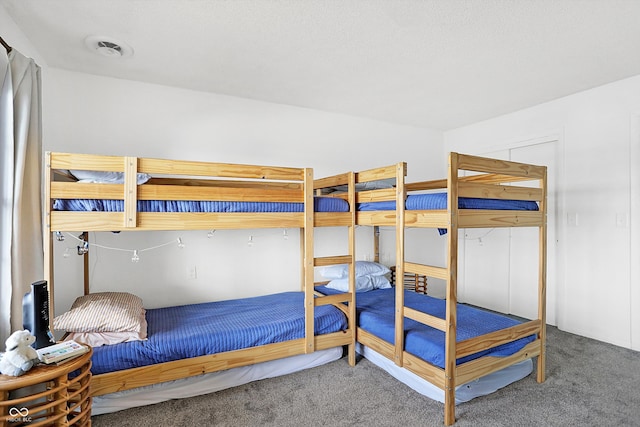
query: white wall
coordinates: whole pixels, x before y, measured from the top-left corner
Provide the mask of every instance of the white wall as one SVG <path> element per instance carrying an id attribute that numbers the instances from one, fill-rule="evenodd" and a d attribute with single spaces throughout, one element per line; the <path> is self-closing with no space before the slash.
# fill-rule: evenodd
<path id="1" fill-rule="evenodd" d="M 43 80 L 43 142 L 46 150 L 256 164 L 313 167 L 316 177 L 353 170 L 359 170 L 391 164 L 403 160 L 409 163 L 409 180 L 420 180 L 444 176 L 441 133 L 423 129 L 281 105 L 52 69 L 46 69 Z M 173 244 L 159 249 L 140 253 L 141 262 L 131 263 L 131 253 L 94 247 L 90 250 L 92 291 L 129 289 L 141 296 L 149 308 L 167 305 L 254 295 L 298 288 L 300 275 L 299 230 L 288 229 L 286 241 L 283 230 L 220 230 L 209 240 L 207 232 L 91 233 L 91 239 L 99 245 L 113 248 L 138 250 L 174 241 L 181 236 L 186 246 L 183 250 Z M 65 311 L 81 291 L 80 256 L 63 257 L 64 249 L 70 247 L 75 251 L 76 242 L 70 236 L 63 242 L 56 242 L 56 312 Z M 318 255 L 346 254 L 346 232 L 338 228 L 316 232 L 316 251 Z M 358 241 L 357 258 L 372 258 L 371 228 L 363 227 L 357 229 Z M 196 269 L 196 279 L 187 279 L 192 266 Z M 253 236 L 254 246 L 248 246 L 249 236 Z M 391 246 L 382 252 L 394 254 Z"/>
<path id="2" fill-rule="evenodd" d="M 487 152 L 547 139 L 558 139 L 559 149 L 555 162 L 558 166 L 557 188 L 557 211 L 554 216 L 550 213 L 549 221 L 556 221 L 557 242 L 550 241 L 549 245 L 556 245 L 557 267 L 547 272 L 557 284 L 556 289 L 549 289 L 557 299 L 556 314 L 558 326 L 564 330 L 626 347 L 640 349 L 640 323 L 636 314 L 640 308 L 638 279 L 638 260 L 631 258 L 631 232 L 640 222 L 639 212 L 631 210 L 631 201 L 639 197 L 631 193 L 632 183 L 638 190 L 638 158 L 630 159 L 630 152 L 638 157 L 639 131 L 629 124 L 637 123 L 640 109 L 640 75 L 501 117 L 444 133 L 444 151 Z"/>

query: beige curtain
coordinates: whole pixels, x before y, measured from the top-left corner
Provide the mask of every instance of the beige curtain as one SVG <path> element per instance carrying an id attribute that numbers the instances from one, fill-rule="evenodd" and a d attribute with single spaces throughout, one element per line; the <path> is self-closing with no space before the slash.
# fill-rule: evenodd
<path id="1" fill-rule="evenodd" d="M 31 283 L 43 279 L 42 179 L 41 104 L 41 85 L 40 66 L 14 49 L 8 55 L 0 49 L 0 153 L 0 199 L 2 203 L 0 210 L 0 344 L 4 342 L 11 332 L 22 328 L 22 297 L 29 289 Z"/>

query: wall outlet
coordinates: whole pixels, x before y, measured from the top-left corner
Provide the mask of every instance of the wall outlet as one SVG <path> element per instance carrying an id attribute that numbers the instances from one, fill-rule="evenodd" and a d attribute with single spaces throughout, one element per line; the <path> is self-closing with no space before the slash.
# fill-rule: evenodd
<path id="1" fill-rule="evenodd" d="M 197 279 L 197 267 L 194 265 L 192 265 L 188 267 L 187 272 L 187 278 L 190 279 Z"/>

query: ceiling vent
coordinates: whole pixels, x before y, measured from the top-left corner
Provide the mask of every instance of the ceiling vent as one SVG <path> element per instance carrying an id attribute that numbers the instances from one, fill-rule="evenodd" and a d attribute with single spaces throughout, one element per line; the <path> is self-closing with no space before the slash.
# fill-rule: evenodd
<path id="1" fill-rule="evenodd" d="M 114 58 L 127 57 L 133 55 L 133 49 L 126 44 L 109 37 L 101 36 L 90 36 L 85 39 L 85 44 L 88 49 L 102 56 Z"/>

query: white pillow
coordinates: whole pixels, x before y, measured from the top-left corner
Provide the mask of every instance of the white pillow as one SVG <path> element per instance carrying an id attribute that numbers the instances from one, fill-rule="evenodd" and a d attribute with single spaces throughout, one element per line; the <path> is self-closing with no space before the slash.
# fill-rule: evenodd
<path id="1" fill-rule="evenodd" d="M 73 303 L 70 310 L 54 318 L 54 329 L 63 331 L 88 333 L 93 332 L 138 332 L 146 337 L 146 329 L 145 312 L 141 299 L 137 296 L 124 292 L 100 292 L 78 297 Z"/>
<path id="2" fill-rule="evenodd" d="M 390 272 L 389 268 L 379 263 L 368 261 L 356 261 L 355 269 L 356 277 L 371 275 L 369 276 L 381 276 Z M 337 265 L 328 266 L 321 269 L 320 274 L 325 278 L 330 280 L 337 279 L 348 278 L 348 264 L 339 264 Z"/>
<path id="3" fill-rule="evenodd" d="M 94 183 L 124 184 L 124 172 L 118 172 L 95 171 L 77 170 L 70 170 L 69 172 L 79 180 L 79 182 Z M 145 173 L 137 173 L 137 184 L 141 185 L 147 182 L 152 177 Z"/>
<path id="4" fill-rule="evenodd" d="M 391 285 L 388 279 L 384 275 L 374 276 L 368 275 L 366 276 L 356 277 L 356 292 L 364 292 L 376 289 L 382 289 L 391 288 Z M 335 279 L 330 281 L 325 287 L 344 292 L 348 292 L 349 281 L 348 277 L 341 279 Z"/>
<path id="5" fill-rule="evenodd" d="M 90 332 L 92 333 L 74 332 L 68 333 L 64 340 L 66 341 L 73 340 L 77 342 L 86 344 L 92 347 L 97 347 L 105 345 L 111 345 L 125 342 L 145 340 L 147 339 L 146 334 L 146 326 L 144 334 L 137 332 Z"/>

